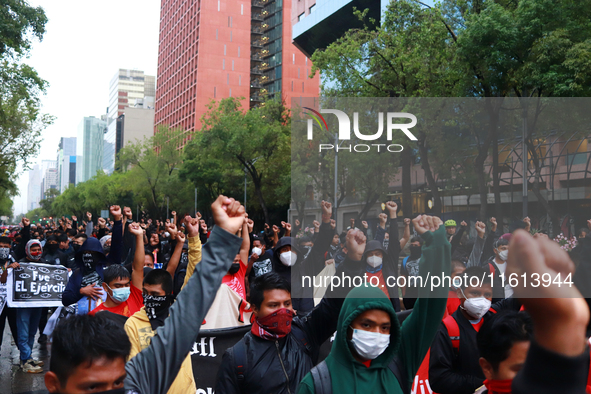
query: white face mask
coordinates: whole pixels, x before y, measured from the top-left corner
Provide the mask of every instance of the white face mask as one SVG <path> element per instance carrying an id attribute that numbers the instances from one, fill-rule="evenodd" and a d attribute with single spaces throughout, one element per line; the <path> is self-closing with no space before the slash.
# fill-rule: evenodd
<path id="1" fill-rule="evenodd" d="M 372 256 L 367 258 L 367 264 L 375 268 L 381 265 L 382 263 L 382 258 L 377 256 Z"/>
<path id="2" fill-rule="evenodd" d="M 498 251 L 498 257 L 503 261 L 507 261 L 508 255 L 508 250 Z"/>
<path id="3" fill-rule="evenodd" d="M 467 298 L 464 304 L 463 309 L 470 315 L 477 319 L 481 318 L 488 312 L 491 307 L 491 301 L 483 297 L 477 297 L 475 298 Z M 463 289 L 462 292 L 463 295 Z"/>
<path id="4" fill-rule="evenodd" d="M 260 257 L 262 253 L 262 249 L 257 247 L 255 247 L 252 249 L 252 253 L 258 255 Z"/>
<path id="5" fill-rule="evenodd" d="M 280 254 L 280 260 L 284 265 L 289 267 L 294 265 L 297 259 L 297 256 L 294 252 L 290 251 L 288 252 L 284 252 Z"/>
<path id="6" fill-rule="evenodd" d="M 373 360 L 383 353 L 389 345 L 390 341 L 390 335 L 356 329 L 353 329 L 353 333 L 351 342 L 355 350 L 360 357 L 367 360 Z"/>

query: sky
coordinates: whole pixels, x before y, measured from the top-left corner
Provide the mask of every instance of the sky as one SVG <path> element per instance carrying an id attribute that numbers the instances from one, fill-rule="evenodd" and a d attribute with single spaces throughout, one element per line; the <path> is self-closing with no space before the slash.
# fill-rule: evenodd
<path id="1" fill-rule="evenodd" d="M 35 68 L 39 75 L 49 83 L 47 93 L 42 99 L 42 111 L 56 117 L 53 124 L 44 130 L 39 156 L 29 162 L 34 164 L 44 160 L 56 160 L 58 145 L 61 137 L 75 137 L 79 123 L 87 116 L 99 117 L 107 112 L 109 83 L 119 68 L 139 69 L 150 75 L 156 75 L 160 10 L 160 0 L 29 0 L 30 6 L 42 6 L 49 20 L 46 26 L 46 32 L 41 43 L 35 38 L 30 57 L 24 61 Z M 17 181 L 20 195 L 15 198 L 13 207 L 15 215 L 26 212 L 26 203 L 28 180 L 28 171 L 19 173 Z"/>

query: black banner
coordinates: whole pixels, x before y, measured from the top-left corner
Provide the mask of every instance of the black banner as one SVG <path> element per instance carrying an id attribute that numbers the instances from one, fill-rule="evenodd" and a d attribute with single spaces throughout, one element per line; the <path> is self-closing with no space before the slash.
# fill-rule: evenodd
<path id="1" fill-rule="evenodd" d="M 45 307 L 62 306 L 62 294 L 66 287 L 68 279 L 68 271 L 66 267 L 46 264 L 24 263 L 20 263 L 20 267 L 10 270 L 7 282 L 8 286 L 8 305 L 11 307 Z"/>

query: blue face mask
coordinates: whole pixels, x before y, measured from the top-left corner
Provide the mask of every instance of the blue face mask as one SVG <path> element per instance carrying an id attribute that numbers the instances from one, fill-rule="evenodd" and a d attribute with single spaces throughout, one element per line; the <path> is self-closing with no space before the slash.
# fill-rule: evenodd
<path id="1" fill-rule="evenodd" d="M 119 303 L 125 302 L 129 298 L 130 292 L 130 287 L 126 287 L 114 289 L 112 289 L 107 285 L 112 292 L 111 298 L 116 302 Z"/>

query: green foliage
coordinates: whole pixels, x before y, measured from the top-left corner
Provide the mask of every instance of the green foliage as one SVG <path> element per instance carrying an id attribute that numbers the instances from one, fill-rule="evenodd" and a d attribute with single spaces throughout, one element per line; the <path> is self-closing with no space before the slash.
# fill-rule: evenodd
<path id="1" fill-rule="evenodd" d="M 227 98 L 218 102 L 212 101 L 209 106 L 209 110 L 202 119 L 202 133 L 196 133 L 186 148 L 184 164 L 180 174 L 182 178 L 189 180 L 196 186 L 205 188 L 210 200 L 222 192 L 242 201 L 245 169 L 248 177 L 251 198 L 247 200 L 247 210 L 261 212 L 265 220 L 269 223 L 269 209 L 276 208 L 286 209 L 289 202 L 290 117 L 281 103 L 276 101 L 269 101 L 260 107 L 245 112 L 237 98 Z"/>

